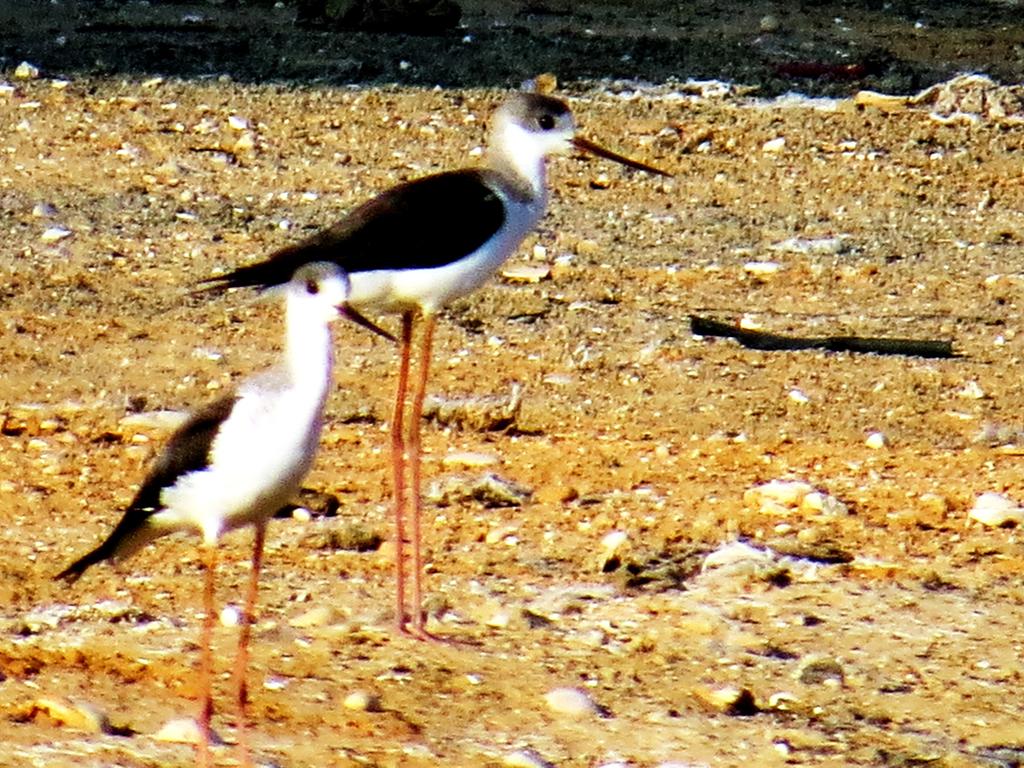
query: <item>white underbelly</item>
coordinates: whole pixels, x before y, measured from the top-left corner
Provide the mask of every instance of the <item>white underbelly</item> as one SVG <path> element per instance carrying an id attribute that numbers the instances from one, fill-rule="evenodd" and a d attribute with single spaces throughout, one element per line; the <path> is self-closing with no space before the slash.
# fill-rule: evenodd
<path id="1" fill-rule="evenodd" d="M 439 267 L 416 269 L 360 271 L 350 274 L 351 290 L 348 302 L 356 308 L 387 312 L 399 312 L 420 310 L 427 314 L 435 313 L 452 301 L 468 294 L 481 287 L 514 252 L 528 233 L 533 229 L 543 213 L 543 204 L 512 205 L 504 227 L 478 250 L 458 260 Z"/>

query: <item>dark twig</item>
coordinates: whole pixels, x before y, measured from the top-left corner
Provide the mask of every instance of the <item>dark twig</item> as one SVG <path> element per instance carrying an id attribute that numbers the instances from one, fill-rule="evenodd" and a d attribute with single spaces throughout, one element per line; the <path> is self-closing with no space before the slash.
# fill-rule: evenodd
<path id="1" fill-rule="evenodd" d="M 904 355 L 931 358 L 951 358 L 957 356 L 952 347 L 952 341 L 848 336 L 802 337 L 788 336 L 740 328 L 733 325 L 702 317 L 690 315 L 691 331 L 697 335 L 735 338 L 747 348 L 769 351 L 781 351 L 811 349 L 819 349 L 836 352 L 848 352 Z"/>

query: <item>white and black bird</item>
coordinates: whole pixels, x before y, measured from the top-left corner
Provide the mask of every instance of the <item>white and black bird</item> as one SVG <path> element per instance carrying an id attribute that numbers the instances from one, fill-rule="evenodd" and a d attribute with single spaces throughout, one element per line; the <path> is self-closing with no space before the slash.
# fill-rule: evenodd
<path id="1" fill-rule="evenodd" d="M 350 276 L 352 288 L 345 314 L 370 328 L 382 332 L 359 313 L 366 311 L 401 314 L 401 358 L 391 431 L 396 539 L 396 618 L 398 630 L 427 638 L 422 609 L 422 573 L 419 428 L 436 316 L 448 303 L 477 289 L 502 265 L 543 216 L 547 204 L 546 157 L 575 148 L 654 174 L 669 175 L 663 171 L 617 154 L 577 135 L 571 109 L 561 100 L 536 93 L 518 93 L 507 100 L 494 114 L 485 166 L 440 173 L 392 187 L 360 206 L 332 226 L 271 254 L 267 259 L 203 281 L 212 288 L 265 287 L 286 282 L 297 268 L 310 261 L 332 261 L 342 266 Z M 413 326 L 416 314 L 423 315 L 420 365 L 410 407 L 407 402 Z M 406 597 L 406 567 L 412 574 L 410 594 Z M 404 425 L 408 406 L 408 435 Z"/>
<path id="2" fill-rule="evenodd" d="M 234 393 L 194 413 L 173 435 L 113 532 L 96 548 L 67 567 L 55 578 L 75 581 L 88 567 L 105 560 L 122 561 L 158 537 L 177 532 L 197 532 L 202 539 L 205 569 L 204 618 L 201 642 L 202 706 L 199 719 L 201 741 L 198 754 L 200 765 L 209 765 L 210 722 L 212 714 L 212 660 L 210 644 L 214 620 L 214 584 L 217 544 L 225 532 L 252 524 L 255 530 L 251 572 L 234 671 L 238 690 L 239 744 L 244 764 L 249 764 L 245 735 L 247 695 L 245 681 L 250 630 L 254 610 L 267 523 L 294 495 L 313 463 L 323 423 L 323 412 L 332 379 L 333 348 L 329 324 L 340 314 L 351 292 L 347 275 L 334 263 L 309 263 L 297 269 L 285 289 L 286 338 L 283 360 L 276 367 L 244 382 Z"/>

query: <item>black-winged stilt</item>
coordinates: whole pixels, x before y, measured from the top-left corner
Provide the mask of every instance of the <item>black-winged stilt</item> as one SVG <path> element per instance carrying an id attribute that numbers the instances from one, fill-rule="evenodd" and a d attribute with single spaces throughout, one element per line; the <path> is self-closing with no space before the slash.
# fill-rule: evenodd
<path id="1" fill-rule="evenodd" d="M 448 303 L 479 288 L 515 250 L 544 214 L 547 202 L 546 156 L 575 148 L 662 176 L 666 172 L 617 154 L 577 135 L 573 114 L 562 100 L 536 93 L 518 93 L 507 100 L 493 115 L 486 167 L 439 173 L 393 187 L 355 209 L 342 220 L 298 243 L 276 251 L 264 260 L 203 281 L 209 288 L 264 287 L 283 283 L 305 262 L 325 260 L 340 264 L 350 276 L 352 288 L 345 313 L 365 326 L 380 331 L 358 313 L 364 309 L 401 314 L 401 358 L 391 430 L 396 540 L 397 622 L 399 631 L 425 638 L 421 580 L 420 420 L 437 313 Z M 409 410 L 409 431 L 405 433 L 413 323 L 417 312 L 423 316 L 420 365 Z M 406 600 L 406 565 L 412 572 L 410 595 Z M 406 563 L 407 536 L 412 550 Z"/>
<path id="2" fill-rule="evenodd" d="M 203 700 L 199 718 L 200 741 L 196 758 L 200 765 L 210 765 L 209 745 L 212 710 L 212 660 L 211 641 L 214 622 L 214 580 L 218 542 L 224 533 L 250 524 L 255 528 L 251 571 L 241 625 L 234 673 L 238 695 L 238 742 L 243 765 L 250 765 L 245 735 L 247 694 L 245 678 L 251 624 L 255 605 L 267 524 L 277 510 L 290 500 L 313 463 L 322 426 L 324 406 L 332 377 L 332 345 L 329 323 L 340 314 L 351 290 L 347 275 L 334 263 L 309 263 L 296 270 L 286 289 L 286 336 L 284 359 L 278 366 L 242 384 L 236 392 L 194 413 L 173 435 L 117 526 L 102 544 L 67 567 L 55 578 L 75 581 L 89 567 L 104 560 L 122 561 L 159 536 L 177 532 L 196 532 L 202 537 L 205 570 L 204 615 L 201 642 L 201 669 Z"/>

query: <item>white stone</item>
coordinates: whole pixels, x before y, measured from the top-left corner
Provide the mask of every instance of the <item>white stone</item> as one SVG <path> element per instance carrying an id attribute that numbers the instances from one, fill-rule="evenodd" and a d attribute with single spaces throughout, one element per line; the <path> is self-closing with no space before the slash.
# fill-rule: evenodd
<path id="1" fill-rule="evenodd" d="M 969 518 L 988 526 L 998 527 L 1011 523 L 1018 525 L 1024 524 L 1024 509 L 1002 494 L 987 491 L 979 496 L 969 513 Z"/>
<path id="2" fill-rule="evenodd" d="M 245 117 L 234 114 L 228 117 L 228 124 L 232 129 L 240 131 L 247 130 L 249 127 L 249 122 Z"/>
<path id="3" fill-rule="evenodd" d="M 380 698 L 374 693 L 362 690 L 357 690 L 348 694 L 343 701 L 343 705 L 346 709 L 354 711 L 371 712 L 378 712 L 381 708 Z"/>
<path id="4" fill-rule="evenodd" d="M 762 151 L 767 154 L 777 154 L 783 151 L 786 145 L 786 139 L 783 137 L 777 137 L 767 141 L 762 146 Z"/>
<path id="5" fill-rule="evenodd" d="M 599 571 L 604 572 L 608 563 L 619 556 L 626 547 L 629 541 L 629 536 L 625 531 L 615 530 L 605 535 L 600 542 L 600 549 L 597 564 Z"/>
<path id="6" fill-rule="evenodd" d="M 981 386 L 976 381 L 972 380 L 966 383 L 957 393 L 959 397 L 966 399 L 972 399 L 976 400 L 985 399 L 987 396 Z"/>
<path id="7" fill-rule="evenodd" d="M 599 709 L 588 693 L 577 688 L 556 688 L 545 694 L 544 698 L 550 710 L 556 713 L 577 719 L 593 716 L 599 713 Z"/>
<path id="8" fill-rule="evenodd" d="M 55 226 L 46 229 L 39 238 L 44 243 L 50 244 L 58 242 L 71 236 L 72 232 L 65 228 L 59 226 Z"/>
<path id="9" fill-rule="evenodd" d="M 197 744 L 201 740 L 199 724 L 194 718 L 182 718 L 167 721 L 153 737 L 157 741 L 174 743 Z M 220 736 L 211 729 L 210 738 L 212 744 L 222 744 L 223 742 Z"/>
<path id="10" fill-rule="evenodd" d="M 884 434 L 880 432 L 876 431 L 869 434 L 865 440 L 865 444 L 868 448 L 875 449 L 880 449 L 887 446 L 888 442 Z"/>
<path id="11" fill-rule="evenodd" d="M 803 405 L 810 403 L 810 397 L 800 389 L 791 389 L 788 394 L 788 398 L 795 403 Z"/>
<path id="12" fill-rule="evenodd" d="M 40 71 L 38 67 L 26 61 L 22 61 L 15 69 L 13 75 L 15 79 L 24 80 L 32 80 L 37 79 L 40 75 Z"/>

